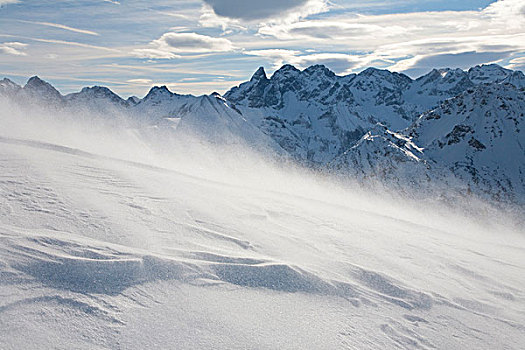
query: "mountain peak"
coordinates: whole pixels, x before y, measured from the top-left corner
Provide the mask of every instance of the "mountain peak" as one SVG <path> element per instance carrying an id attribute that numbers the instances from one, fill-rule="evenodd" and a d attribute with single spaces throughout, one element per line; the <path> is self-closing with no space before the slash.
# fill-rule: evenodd
<path id="1" fill-rule="evenodd" d="M 309 74 L 309 75 L 316 74 L 323 74 L 329 77 L 334 77 L 335 73 L 333 72 L 328 68 L 324 65 L 320 64 L 316 64 L 309 67 L 304 70 L 303 72 Z"/>
<path id="2" fill-rule="evenodd" d="M 55 89 L 52 85 L 36 76 L 33 76 L 28 80 L 26 84 L 23 88 L 24 91 L 35 97 L 42 98 L 49 100 L 61 100 L 62 96 L 59 91 Z"/>
<path id="3" fill-rule="evenodd" d="M 371 67 L 367 68 L 358 74 L 360 75 L 363 76 L 370 76 L 378 74 L 383 74 L 386 72 L 390 73 L 389 71 L 380 69 L 373 67 Z"/>
<path id="4" fill-rule="evenodd" d="M 288 78 L 300 72 L 297 68 L 292 65 L 288 64 L 285 64 L 280 68 L 276 71 L 274 73 L 271 78 L 271 79 L 275 80 L 275 79 L 279 80 Z"/>
<path id="5" fill-rule="evenodd" d="M 144 99 L 148 99 L 153 97 L 156 96 L 170 96 L 174 94 L 170 91 L 169 90 L 166 85 L 162 85 L 164 86 L 156 86 L 152 87 Z"/>
<path id="6" fill-rule="evenodd" d="M 11 80 L 7 78 L 2 78 L 4 79 L 0 80 L 0 84 L 10 84 L 8 85 L 17 84 L 15 83 Z"/>
<path id="7" fill-rule="evenodd" d="M 94 86 L 90 87 L 86 87 L 82 88 L 81 92 L 94 91 L 107 92 L 111 92 L 111 90 L 109 88 L 101 86 Z"/>
<path id="8" fill-rule="evenodd" d="M 106 87 L 100 86 L 94 86 L 90 87 L 84 87 L 80 92 L 67 95 L 65 100 L 74 101 L 80 101 L 83 103 L 88 103 L 91 101 L 98 101 L 94 103 L 97 104 L 103 101 L 109 102 L 110 101 L 117 104 L 124 105 L 126 102 L 122 98 Z"/>
<path id="9" fill-rule="evenodd" d="M 131 105 L 135 105 L 139 103 L 141 99 L 136 96 L 130 96 L 126 101 Z"/>
<path id="10" fill-rule="evenodd" d="M 21 86 L 20 86 L 9 79 L 7 78 L 3 78 L 5 79 L 0 80 L 0 94 L 9 95 L 15 94 L 17 92 L 21 89 Z"/>
<path id="11" fill-rule="evenodd" d="M 250 80 L 251 81 L 267 80 L 266 71 L 265 73 L 264 67 L 260 66 L 257 70 L 253 75 Z"/>
<path id="12" fill-rule="evenodd" d="M 0 87 L 7 88 L 21 88 L 20 86 L 11 80 L 7 78 L 2 78 L 4 79 L 0 80 Z"/>
<path id="13" fill-rule="evenodd" d="M 484 64 L 478 65 L 469 69 L 469 73 L 470 71 L 479 70 L 492 70 L 509 71 L 511 71 L 497 64 L 494 63 L 490 64 Z"/>
<path id="14" fill-rule="evenodd" d="M 504 68 L 496 64 L 489 64 L 485 65 L 480 65 L 470 68 L 468 71 L 469 78 L 476 84 L 483 83 L 501 82 L 510 75 L 512 71 Z"/>
<path id="15" fill-rule="evenodd" d="M 30 88 L 44 86 L 51 86 L 51 85 L 37 76 L 32 76 L 34 77 L 29 78 L 25 86 L 24 86 L 25 88 L 29 87 Z"/>

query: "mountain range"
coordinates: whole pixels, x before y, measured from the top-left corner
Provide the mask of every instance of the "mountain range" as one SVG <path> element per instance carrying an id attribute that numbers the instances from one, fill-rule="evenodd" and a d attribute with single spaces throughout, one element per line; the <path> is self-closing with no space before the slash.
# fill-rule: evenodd
<path id="1" fill-rule="evenodd" d="M 131 97 L 125 100 L 107 88 L 98 86 L 84 88 L 79 92 L 63 96 L 52 85 L 34 76 L 22 87 L 7 79 L 0 80 L 0 94 L 22 105 L 31 105 L 72 114 L 87 111 L 105 115 L 125 115 L 175 135 L 195 134 L 213 143 L 244 143 L 252 147 L 285 155 L 303 165 L 359 180 L 364 183 L 376 182 L 407 191 L 429 191 L 446 186 L 450 191 L 466 195 L 472 194 L 501 202 L 525 204 L 525 75 L 520 71 L 513 71 L 493 64 L 473 67 L 466 71 L 459 69 L 436 69 L 414 80 L 403 74 L 373 68 L 369 68 L 358 74 L 338 76 L 323 65 L 315 65 L 302 70 L 286 64 L 268 77 L 262 67 L 248 81 L 232 88 L 222 96 L 217 93 L 202 96 L 182 95 L 170 92 L 166 86 L 153 87 L 144 98 Z"/>

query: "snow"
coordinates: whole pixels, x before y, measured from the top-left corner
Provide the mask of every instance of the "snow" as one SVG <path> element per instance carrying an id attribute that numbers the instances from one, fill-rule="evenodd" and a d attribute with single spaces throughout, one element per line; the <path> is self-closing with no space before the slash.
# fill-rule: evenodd
<path id="1" fill-rule="evenodd" d="M 117 132 L 106 125 L 102 129 L 80 122 L 70 123 L 4 109 L 0 115 L 3 128 L 0 132 L 0 343 L 2 349 L 74 348 L 79 349 L 133 349 L 156 348 L 197 349 L 322 349 L 433 348 L 520 349 L 525 341 L 525 260 L 525 231 L 506 214 L 472 203 L 475 215 L 429 203 L 417 202 L 340 184 L 302 169 L 271 162 L 241 147 L 213 145 L 209 150 L 201 139 L 175 145 L 165 154 L 147 137 L 120 124 Z M 203 99 L 205 109 L 217 104 Z"/>

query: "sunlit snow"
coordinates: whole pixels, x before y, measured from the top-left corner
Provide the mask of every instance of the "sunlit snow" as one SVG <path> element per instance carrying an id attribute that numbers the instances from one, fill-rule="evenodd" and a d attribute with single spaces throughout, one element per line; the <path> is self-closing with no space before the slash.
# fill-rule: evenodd
<path id="1" fill-rule="evenodd" d="M 210 147 L 196 139 L 159 148 L 159 140 L 137 127 L 99 125 L 90 118 L 72 123 L 43 116 L 23 115 L 14 110 L 2 110 L 0 116 L 0 312 L 0 344 L 2 349 L 40 349 L 44 348 L 85 349 L 399 349 L 518 349 L 525 344 L 525 232 L 517 219 L 479 203 L 466 203 L 465 211 L 448 209 L 434 202 L 417 202 L 385 193 L 373 193 L 275 161 L 236 145 Z"/>

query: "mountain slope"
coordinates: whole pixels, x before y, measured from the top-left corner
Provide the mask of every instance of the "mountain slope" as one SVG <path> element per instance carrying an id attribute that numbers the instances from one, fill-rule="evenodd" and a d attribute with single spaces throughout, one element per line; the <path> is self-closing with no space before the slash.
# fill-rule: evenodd
<path id="1" fill-rule="evenodd" d="M 381 123 L 391 130 L 397 131 L 408 127 L 423 113 L 439 105 L 442 101 L 451 98 L 484 81 L 495 83 L 510 82 L 519 88 L 525 84 L 525 76 L 521 73 L 504 69 L 496 65 L 478 66 L 466 72 L 460 69 L 435 69 L 426 75 L 414 80 L 404 75 L 374 68 L 367 69 L 357 75 L 337 76 L 322 65 L 312 66 L 302 71 L 286 64 L 269 78 L 261 67 L 249 81 L 233 88 L 225 94 L 225 98 L 235 104 L 245 117 L 275 140 L 296 159 L 310 165 L 321 166 L 328 163 L 351 147 L 362 136 L 377 123 Z"/>
<path id="2" fill-rule="evenodd" d="M 522 321 L 525 308 L 523 252 L 525 248 L 524 232 L 515 232 L 497 223 L 500 213 L 490 213 L 493 220 L 469 219 L 450 212 L 399 201 L 391 203 L 370 193 L 340 188 L 286 169 L 271 176 L 265 166 L 239 176 L 235 171 L 226 181 L 218 181 L 208 163 L 201 163 L 203 177 L 190 176 L 175 168 L 162 168 L 104 157 L 55 144 L 1 138 L 0 157 L 0 344 L 6 349 L 78 348 L 85 349 L 148 348 L 211 349 L 253 348 L 262 349 L 324 349 L 433 348 L 519 349 L 525 340 Z"/>
<path id="3" fill-rule="evenodd" d="M 445 102 L 438 108 L 423 115 L 408 131 L 416 143 L 425 149 L 425 153 L 437 163 L 448 168 L 456 175 L 466 182 L 498 199 L 525 202 L 525 91 L 510 84 L 489 84 L 481 85 Z"/>
<path id="4" fill-rule="evenodd" d="M 354 174 L 361 178 L 372 177 L 399 187 L 420 190 L 430 187 L 435 187 L 441 191 L 472 193 L 500 201 L 525 204 L 525 116 L 525 94 L 523 89 L 518 89 L 512 84 L 482 84 L 444 102 L 437 108 L 424 114 L 409 128 L 398 134 L 386 129 L 374 129 L 354 146 L 330 164 L 331 169 Z"/>

